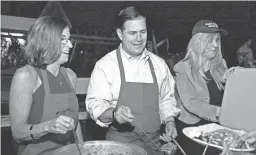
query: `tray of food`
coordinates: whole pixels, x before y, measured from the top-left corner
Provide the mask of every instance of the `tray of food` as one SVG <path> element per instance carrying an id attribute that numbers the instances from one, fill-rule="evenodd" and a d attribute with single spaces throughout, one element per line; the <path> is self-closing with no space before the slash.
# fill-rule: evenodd
<path id="1" fill-rule="evenodd" d="M 146 151 L 143 149 L 137 146 L 131 144 L 125 143 L 119 143 L 119 142 L 103 140 L 104 141 L 87 141 L 81 144 L 79 144 L 82 155 L 147 155 Z M 53 155 L 79 155 L 79 153 L 76 145 L 74 144 L 69 144 L 71 145 L 64 146 L 58 149 L 53 152 Z"/>
<path id="2" fill-rule="evenodd" d="M 208 124 L 196 127 L 188 127 L 183 129 L 183 133 L 189 138 L 198 143 L 206 146 L 208 145 L 222 150 L 223 148 L 223 143 L 225 142 L 230 145 L 230 149 L 231 151 L 248 152 L 254 151 L 255 149 L 251 147 L 248 143 L 240 140 L 240 136 L 244 134 L 245 132 L 246 131 L 239 130 L 235 130 L 225 127 L 219 125 L 214 123 L 210 123 L 212 124 Z"/>

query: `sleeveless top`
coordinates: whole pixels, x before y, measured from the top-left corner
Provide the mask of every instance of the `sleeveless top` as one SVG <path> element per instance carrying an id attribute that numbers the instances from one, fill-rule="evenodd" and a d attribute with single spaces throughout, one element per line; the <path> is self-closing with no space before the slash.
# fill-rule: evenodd
<path id="1" fill-rule="evenodd" d="M 69 116 L 77 120 L 78 116 L 78 111 L 79 109 L 78 102 L 75 91 L 72 85 L 66 72 L 65 68 L 61 67 L 59 72 L 57 76 L 52 75 L 49 71 L 40 69 L 33 67 L 36 71 L 42 83 L 39 87 L 33 94 L 33 99 L 28 120 L 28 124 L 38 124 L 42 122 L 48 121 L 58 117 L 61 113 L 62 114 Z M 26 142 L 21 143 L 19 144 L 18 153 L 20 155 L 51 155 L 53 150 L 54 150 L 65 145 L 73 140 L 73 135 L 71 131 L 70 131 L 65 134 L 59 134 L 49 133 L 43 136 L 38 139 Z M 65 110 L 65 113 L 62 111 Z"/>

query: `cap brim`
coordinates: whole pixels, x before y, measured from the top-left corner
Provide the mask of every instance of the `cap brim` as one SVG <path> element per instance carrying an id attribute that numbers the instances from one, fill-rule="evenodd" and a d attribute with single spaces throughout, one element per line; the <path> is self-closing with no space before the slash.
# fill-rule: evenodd
<path id="1" fill-rule="evenodd" d="M 192 31 L 192 35 L 194 35 L 198 33 L 219 33 L 223 36 L 229 35 L 228 34 L 228 32 L 227 31 L 223 29 L 216 28 L 212 29 L 214 28 L 210 29 L 203 29 L 203 28 L 199 30 L 194 30 Z"/>
<path id="2" fill-rule="evenodd" d="M 228 32 L 226 30 L 222 29 L 218 29 L 214 32 L 219 32 L 220 34 L 224 36 L 228 35 Z"/>

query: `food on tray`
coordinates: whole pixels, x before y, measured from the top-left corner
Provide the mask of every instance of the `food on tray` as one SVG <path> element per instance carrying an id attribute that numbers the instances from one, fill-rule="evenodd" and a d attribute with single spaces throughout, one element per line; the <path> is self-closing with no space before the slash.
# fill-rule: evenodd
<path id="1" fill-rule="evenodd" d="M 177 150 L 177 146 L 175 144 L 171 143 L 168 143 L 161 146 L 161 151 L 166 152 L 168 152 L 168 154 L 173 155 L 175 154 Z"/>
<path id="2" fill-rule="evenodd" d="M 127 151 L 120 149 L 113 149 L 105 148 L 101 145 L 93 145 L 89 147 L 83 147 L 81 150 L 83 155 L 132 155 L 132 154 L 127 152 Z"/>
<path id="3" fill-rule="evenodd" d="M 224 141 L 225 142 L 229 145 L 230 145 L 230 148 L 241 149 L 245 149 L 247 148 L 245 144 L 245 142 L 240 140 L 240 136 L 235 132 L 227 129 L 219 129 L 211 132 L 207 132 L 202 134 L 198 137 L 197 138 L 208 143 L 220 146 L 223 146 Z"/>

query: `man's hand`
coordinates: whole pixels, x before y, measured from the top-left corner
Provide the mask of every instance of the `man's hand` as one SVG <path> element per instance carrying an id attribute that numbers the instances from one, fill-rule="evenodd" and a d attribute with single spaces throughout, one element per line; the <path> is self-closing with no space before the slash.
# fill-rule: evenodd
<path id="1" fill-rule="evenodd" d="M 131 111 L 129 107 L 123 106 L 119 106 L 116 111 L 115 113 L 114 111 L 114 117 L 117 121 L 119 124 L 120 122 L 120 124 L 129 122 L 130 123 L 134 121 L 134 117 L 131 113 Z"/>
<path id="2" fill-rule="evenodd" d="M 160 139 L 161 139 L 166 142 L 168 142 L 172 141 L 172 139 L 177 137 L 177 132 L 176 127 L 174 121 L 170 121 L 166 123 L 165 132 L 161 137 L 160 135 Z"/>

